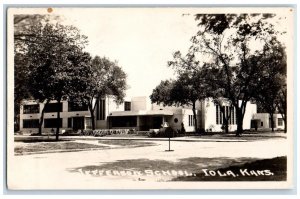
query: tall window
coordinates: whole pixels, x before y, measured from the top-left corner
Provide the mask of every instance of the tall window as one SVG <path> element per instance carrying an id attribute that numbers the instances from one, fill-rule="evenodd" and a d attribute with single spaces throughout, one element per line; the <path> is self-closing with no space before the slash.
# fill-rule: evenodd
<path id="1" fill-rule="evenodd" d="M 97 120 L 105 120 L 106 118 L 105 110 L 106 112 L 105 105 L 105 99 L 100 99 L 102 100 L 97 100 L 96 105 L 97 106 L 96 117 Z"/>
<path id="2" fill-rule="evenodd" d="M 68 118 L 68 128 L 72 128 L 72 118 Z"/>
<path id="3" fill-rule="evenodd" d="M 23 128 L 38 128 L 39 126 L 39 119 L 24 119 L 23 122 Z"/>
<path id="4" fill-rule="evenodd" d="M 195 124 L 194 120 L 193 115 L 189 115 L 189 126 L 194 126 Z"/>
<path id="5" fill-rule="evenodd" d="M 283 119 L 282 118 L 278 118 L 278 126 L 283 126 Z"/>
<path id="6" fill-rule="evenodd" d="M 219 105 L 216 105 L 216 124 L 219 124 L 220 123 L 219 116 L 219 110 L 220 112 L 219 107 Z"/>
<path id="7" fill-rule="evenodd" d="M 216 124 L 222 124 L 224 123 L 223 119 L 224 119 L 223 117 L 224 115 L 227 120 L 228 118 L 228 124 L 236 124 L 236 116 L 234 107 L 228 106 L 224 106 L 220 107 L 219 105 L 216 105 Z M 223 111 L 222 113 L 221 109 L 222 107 Z"/>
<path id="8" fill-rule="evenodd" d="M 124 110 L 126 111 L 130 111 L 131 109 L 131 102 L 125 102 L 124 105 Z"/>
<path id="9" fill-rule="evenodd" d="M 49 119 L 45 119 L 44 122 L 44 127 L 47 128 L 55 128 L 57 127 L 57 123 L 59 122 L 59 126 L 61 129 L 62 125 L 62 119 L 61 117 L 59 121 L 57 118 L 51 118 Z"/>
<path id="10" fill-rule="evenodd" d="M 24 114 L 39 113 L 39 104 L 35 104 L 33 105 L 24 105 L 23 108 L 23 112 Z"/>
<path id="11" fill-rule="evenodd" d="M 231 107 L 231 124 L 236 124 L 236 119 L 235 108 L 233 107 Z"/>
<path id="12" fill-rule="evenodd" d="M 45 111 L 46 113 L 53 112 L 62 112 L 62 103 L 50 103 L 46 105 L 45 106 Z"/>

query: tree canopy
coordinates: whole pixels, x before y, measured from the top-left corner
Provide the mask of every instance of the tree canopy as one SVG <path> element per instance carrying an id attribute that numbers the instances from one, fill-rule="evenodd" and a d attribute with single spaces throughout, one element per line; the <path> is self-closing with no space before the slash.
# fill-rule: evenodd
<path id="1" fill-rule="evenodd" d="M 273 24 L 267 20 L 275 16 L 271 14 L 198 14 L 195 19 L 199 21 L 199 31 L 191 40 L 193 44 L 190 49 L 190 53 L 196 55 L 206 56 L 206 61 L 201 64 L 213 72 L 206 76 L 206 82 L 211 82 L 207 84 L 219 87 L 217 95 L 228 99 L 232 105 L 236 108 L 237 116 L 237 135 L 243 132 L 243 120 L 247 104 L 247 102 L 254 98 L 260 88 L 265 86 L 265 82 L 263 81 L 263 77 L 267 70 L 266 66 L 271 64 L 262 62 L 266 56 L 262 47 L 271 40 L 276 40 L 276 36 L 283 33 L 276 31 Z"/>

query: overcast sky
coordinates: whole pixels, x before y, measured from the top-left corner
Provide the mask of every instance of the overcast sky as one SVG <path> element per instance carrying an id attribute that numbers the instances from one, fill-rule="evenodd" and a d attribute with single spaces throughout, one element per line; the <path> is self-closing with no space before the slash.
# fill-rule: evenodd
<path id="1" fill-rule="evenodd" d="M 149 96 L 154 88 L 159 84 L 161 80 L 172 78 L 175 75 L 173 69 L 167 66 L 167 61 L 172 60 L 172 53 L 178 50 L 186 52 L 190 45 L 190 38 L 197 32 L 197 27 L 193 15 L 181 15 L 186 12 L 178 9 L 166 12 L 166 10 L 156 9 L 100 9 L 70 9 L 63 12 L 65 19 L 65 23 L 72 24 L 80 29 L 81 33 L 88 36 L 89 44 L 85 49 L 93 55 L 105 56 L 113 60 L 117 60 L 119 64 L 128 75 L 128 84 L 130 88 L 127 91 L 127 97 L 140 96 Z"/>
<path id="2" fill-rule="evenodd" d="M 167 67 L 167 61 L 172 60 L 172 55 L 175 51 L 179 50 L 185 53 L 191 44 L 189 39 L 198 32 L 196 22 L 194 19 L 194 13 L 215 12 L 206 8 L 192 8 L 163 8 L 134 8 L 74 8 L 60 9 L 54 8 L 52 14 L 62 16 L 63 23 L 76 26 L 84 35 L 88 36 L 89 44 L 86 49 L 93 56 L 98 55 L 102 57 L 105 56 L 112 60 L 117 60 L 119 64 L 128 75 L 128 84 L 127 97 L 140 96 L 149 96 L 154 88 L 163 80 L 174 77 L 174 69 Z M 254 12 L 266 12 L 267 8 L 255 8 Z M 218 12 L 224 13 L 224 8 L 219 8 Z M 241 11 L 241 9 L 235 9 L 235 11 Z"/>

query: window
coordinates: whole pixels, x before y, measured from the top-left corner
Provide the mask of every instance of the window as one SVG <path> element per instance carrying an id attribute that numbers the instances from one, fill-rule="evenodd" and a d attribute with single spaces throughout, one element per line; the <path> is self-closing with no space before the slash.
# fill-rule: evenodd
<path id="1" fill-rule="evenodd" d="M 220 106 L 216 105 L 216 124 L 219 124 L 219 107 Z"/>
<path id="2" fill-rule="evenodd" d="M 86 104 L 82 103 L 77 104 L 77 103 L 72 102 L 68 102 L 68 110 L 69 112 L 76 111 L 88 111 L 88 106 Z"/>
<path id="3" fill-rule="evenodd" d="M 261 122 L 261 126 L 263 126 L 263 122 Z"/>
<path id="4" fill-rule="evenodd" d="M 35 113 L 39 113 L 39 104 L 36 104 L 32 105 L 24 105 L 23 108 L 23 113 L 26 114 Z"/>
<path id="5" fill-rule="evenodd" d="M 189 126 L 194 126 L 194 122 L 193 115 L 189 115 Z"/>
<path id="6" fill-rule="evenodd" d="M 228 106 L 224 106 L 220 107 L 219 105 L 216 105 L 216 124 L 223 124 L 224 120 L 223 122 L 224 113 L 225 115 L 226 120 L 228 117 L 228 124 L 236 124 L 236 118 L 235 111 L 234 107 Z M 221 110 L 222 107 L 223 113 Z"/>
<path id="7" fill-rule="evenodd" d="M 110 117 L 111 126 L 114 127 L 136 127 L 137 125 L 137 117 L 135 116 L 126 116 L 122 117 Z"/>
<path id="8" fill-rule="evenodd" d="M 50 103 L 46 105 L 45 106 L 45 111 L 46 113 L 53 112 L 62 112 L 62 103 Z"/>
<path id="9" fill-rule="evenodd" d="M 97 120 L 104 120 L 106 119 L 105 108 L 105 99 L 100 99 L 102 100 L 97 100 L 96 105 L 97 106 L 96 117 Z"/>
<path id="10" fill-rule="evenodd" d="M 131 109 L 131 102 L 125 102 L 124 107 L 125 112 L 126 111 L 130 111 Z"/>
<path id="11" fill-rule="evenodd" d="M 39 126 L 39 119 L 24 119 L 23 122 L 23 128 L 38 128 Z"/>
<path id="12" fill-rule="evenodd" d="M 175 117 L 174 122 L 177 123 L 178 121 L 177 117 L 176 119 Z"/>
<path id="13" fill-rule="evenodd" d="M 44 127 L 47 128 L 56 128 L 57 126 L 57 120 L 58 122 L 57 118 L 53 118 L 49 119 L 45 119 L 44 122 Z M 62 118 L 60 118 L 59 122 L 59 126 L 61 129 L 62 125 Z"/>
<path id="14" fill-rule="evenodd" d="M 231 107 L 231 124 L 236 124 L 236 119 L 235 108 L 233 107 Z"/>
<path id="15" fill-rule="evenodd" d="M 283 126 L 283 119 L 282 118 L 278 118 L 278 126 Z"/>
<path id="16" fill-rule="evenodd" d="M 72 118 L 68 118 L 68 128 L 72 128 Z"/>

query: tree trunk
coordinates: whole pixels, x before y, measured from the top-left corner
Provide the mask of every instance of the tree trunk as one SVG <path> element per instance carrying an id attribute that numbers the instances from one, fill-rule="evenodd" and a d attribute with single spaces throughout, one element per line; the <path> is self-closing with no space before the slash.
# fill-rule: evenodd
<path id="1" fill-rule="evenodd" d="M 286 114 L 283 118 L 282 116 L 284 123 L 285 127 L 284 128 L 284 132 L 287 133 L 287 117 Z"/>
<path id="2" fill-rule="evenodd" d="M 42 135 L 42 127 L 44 119 L 44 114 L 46 105 L 51 101 L 49 100 L 47 100 L 45 104 L 41 113 L 41 117 L 39 123 L 39 128 L 38 135 Z"/>
<path id="3" fill-rule="evenodd" d="M 95 130 L 95 120 L 94 111 L 91 103 L 88 103 L 88 107 L 90 111 L 91 118 L 92 124 L 92 130 Z"/>
<path id="4" fill-rule="evenodd" d="M 194 100 L 193 105 L 193 110 L 192 108 L 193 112 L 194 122 L 195 123 L 194 128 L 195 126 L 195 133 L 199 133 L 197 131 L 198 127 L 197 129 L 197 119 L 196 112 L 195 103 L 196 103 Z"/>
<path id="5" fill-rule="evenodd" d="M 60 140 L 59 139 L 59 135 L 60 123 L 60 110 L 58 110 L 57 113 L 57 121 L 56 125 L 57 123 L 56 134 L 56 141 Z M 60 103 L 61 99 L 56 100 L 58 101 L 58 106 Z"/>
<path id="6" fill-rule="evenodd" d="M 228 115 L 226 115 L 226 111 L 224 105 L 223 108 L 220 104 L 220 109 L 223 114 L 222 113 L 223 117 L 223 124 L 222 124 L 224 128 L 226 134 L 228 134 L 229 130 L 228 119 Z"/>
<path id="7" fill-rule="evenodd" d="M 270 113 L 270 119 L 272 132 L 274 132 L 274 122 L 273 113 Z"/>
<path id="8" fill-rule="evenodd" d="M 227 134 L 229 133 L 229 125 L 228 125 L 228 118 L 226 118 L 225 116 L 223 117 L 223 120 L 225 122 L 224 127 L 225 129 L 224 128 L 225 132 Z M 224 115 L 224 114 L 223 114 Z"/>
<path id="9" fill-rule="evenodd" d="M 236 118 L 237 122 L 237 127 L 236 136 L 240 136 L 243 132 L 243 118 L 242 109 L 238 107 L 238 109 L 236 106 L 236 110 L 237 116 Z"/>

